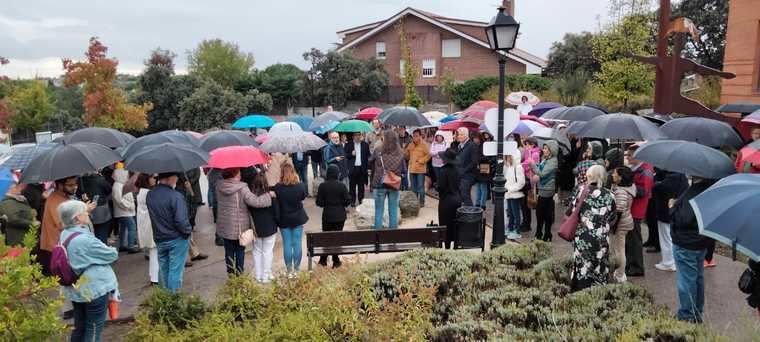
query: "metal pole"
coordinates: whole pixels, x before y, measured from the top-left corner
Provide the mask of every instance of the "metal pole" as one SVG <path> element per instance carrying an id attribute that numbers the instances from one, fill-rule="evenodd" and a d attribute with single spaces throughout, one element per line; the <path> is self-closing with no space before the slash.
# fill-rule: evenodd
<path id="1" fill-rule="evenodd" d="M 497 166 L 497 170 L 501 170 L 494 177 L 493 197 L 494 205 L 493 233 L 491 247 L 493 248 L 505 244 L 505 216 L 504 201 L 506 190 L 505 186 L 506 180 L 504 176 L 503 154 L 504 132 L 504 113 L 505 105 L 504 101 L 505 95 L 505 69 L 506 59 L 503 55 L 499 55 L 499 80 L 498 103 L 498 119 L 497 142 L 497 161 L 502 167 Z"/>

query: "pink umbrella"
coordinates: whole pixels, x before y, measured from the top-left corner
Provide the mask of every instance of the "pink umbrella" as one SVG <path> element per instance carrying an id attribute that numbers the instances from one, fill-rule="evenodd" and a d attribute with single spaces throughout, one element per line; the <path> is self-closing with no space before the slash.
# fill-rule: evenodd
<path id="1" fill-rule="evenodd" d="M 513 92 L 509 94 L 506 98 L 506 102 L 507 102 L 513 105 L 518 105 L 522 104 L 522 98 L 527 96 L 527 103 L 534 105 L 538 104 L 541 100 L 539 98 L 530 92 L 518 91 L 520 92 Z"/>
<path id="2" fill-rule="evenodd" d="M 465 119 L 470 118 L 469 122 L 474 122 L 479 121 L 480 124 L 484 121 L 485 113 L 488 109 L 495 108 L 498 106 L 495 102 L 486 100 L 482 100 L 474 103 L 462 112 L 462 118 Z"/>
<path id="3" fill-rule="evenodd" d="M 210 155 L 207 166 L 211 168 L 223 169 L 230 168 L 246 167 L 263 164 L 267 163 L 270 159 L 269 155 L 255 147 L 249 146 L 229 146 L 216 149 L 211 152 Z"/>
<path id="4" fill-rule="evenodd" d="M 760 109 L 743 118 L 738 125 L 739 132 L 740 132 L 743 138 L 748 139 L 750 138 L 750 133 L 752 128 L 760 126 Z"/>
<path id="5" fill-rule="evenodd" d="M 371 121 L 377 118 L 378 115 L 383 112 L 383 109 L 376 107 L 369 107 L 363 109 L 356 113 L 354 119 L 367 121 Z"/>
<path id="6" fill-rule="evenodd" d="M 466 121 L 462 120 L 455 120 L 446 123 L 440 126 L 438 130 L 448 131 L 452 131 L 456 130 L 461 127 L 465 127 L 471 130 L 475 130 L 475 131 L 479 130 L 480 124 L 473 122 Z"/>
<path id="7" fill-rule="evenodd" d="M 270 138 L 269 134 L 263 134 L 256 136 L 255 141 L 260 144 L 263 144 L 269 140 Z"/>

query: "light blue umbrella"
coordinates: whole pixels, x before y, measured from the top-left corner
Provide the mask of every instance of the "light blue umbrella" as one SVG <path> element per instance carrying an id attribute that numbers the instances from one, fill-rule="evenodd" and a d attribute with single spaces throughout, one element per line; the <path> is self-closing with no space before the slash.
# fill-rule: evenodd
<path id="1" fill-rule="evenodd" d="M 242 129 L 263 128 L 267 128 L 273 126 L 276 122 L 266 115 L 258 114 L 250 114 L 236 120 L 233 124 L 231 128 Z"/>
<path id="2" fill-rule="evenodd" d="M 446 117 L 445 117 L 438 121 L 438 122 L 442 124 L 445 123 L 456 120 L 458 116 L 451 114 Z"/>
<path id="3" fill-rule="evenodd" d="M 0 201 L 4 198 L 6 193 L 11 186 L 15 183 L 14 177 L 11 169 L 4 167 L 0 168 Z"/>
<path id="4" fill-rule="evenodd" d="M 314 120 L 314 118 L 302 115 L 292 115 L 286 117 L 285 121 L 293 122 L 298 124 L 304 131 L 308 130 L 309 127 Z"/>
<path id="5" fill-rule="evenodd" d="M 700 234 L 709 237 L 733 247 L 756 261 L 760 261 L 760 228 L 758 224 L 760 220 L 760 174 L 737 174 L 724 178 L 694 198 L 689 202 L 693 209 L 698 223 Z"/>
<path id="6" fill-rule="evenodd" d="M 343 120 L 351 116 L 347 114 L 340 112 L 333 111 L 323 113 L 317 116 L 309 126 L 307 130 L 314 131 L 318 133 L 321 129 L 321 131 L 325 132 L 333 127 L 342 120 Z M 332 125 L 329 129 L 323 129 L 329 126 Z"/>

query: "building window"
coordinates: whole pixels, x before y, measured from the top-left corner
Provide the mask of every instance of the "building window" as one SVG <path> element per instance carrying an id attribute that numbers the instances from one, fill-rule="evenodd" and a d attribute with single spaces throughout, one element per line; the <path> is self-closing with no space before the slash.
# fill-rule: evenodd
<path id="1" fill-rule="evenodd" d="M 386 57 L 386 50 L 385 43 L 383 42 L 376 42 L 376 57 L 379 59 L 385 59 Z"/>
<path id="2" fill-rule="evenodd" d="M 461 57 L 461 39 L 446 39 L 442 41 L 442 58 L 456 58 Z"/>
<path id="3" fill-rule="evenodd" d="M 422 77 L 425 78 L 430 78 L 435 77 L 435 59 L 424 59 L 422 65 Z"/>
<path id="4" fill-rule="evenodd" d="M 403 78 L 404 77 L 405 69 L 406 64 L 404 59 L 401 59 L 400 62 L 399 75 L 400 73 L 401 78 Z"/>

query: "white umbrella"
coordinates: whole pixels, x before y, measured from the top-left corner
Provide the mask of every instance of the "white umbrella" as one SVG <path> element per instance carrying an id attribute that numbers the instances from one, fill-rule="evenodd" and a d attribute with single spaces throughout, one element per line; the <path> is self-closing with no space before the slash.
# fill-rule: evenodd
<path id="1" fill-rule="evenodd" d="M 264 143 L 260 147 L 260 149 L 268 153 L 290 153 L 305 152 L 319 149 L 326 145 L 326 142 L 315 135 L 311 133 L 304 133 L 299 136 L 272 136 Z"/>
<path id="2" fill-rule="evenodd" d="M 430 111 L 422 114 L 425 118 L 427 118 L 432 124 L 432 122 L 440 120 L 448 116 L 447 114 L 437 111 Z"/>

